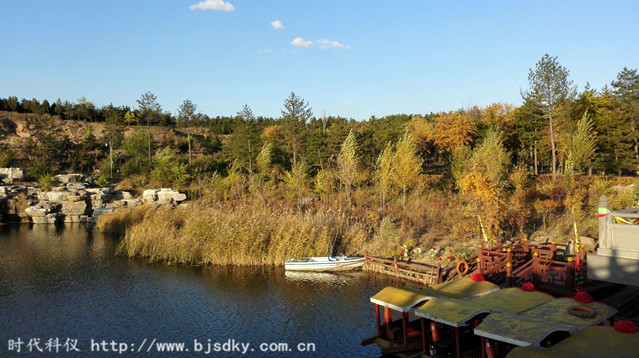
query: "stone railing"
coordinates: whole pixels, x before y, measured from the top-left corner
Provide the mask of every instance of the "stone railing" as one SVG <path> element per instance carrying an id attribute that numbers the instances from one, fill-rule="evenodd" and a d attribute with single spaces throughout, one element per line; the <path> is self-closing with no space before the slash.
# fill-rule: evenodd
<path id="1" fill-rule="evenodd" d="M 592 279 L 639 286 L 639 207 L 611 211 L 607 196 L 601 195 L 599 205 L 599 246 L 596 254 L 588 255 L 588 277 Z"/>

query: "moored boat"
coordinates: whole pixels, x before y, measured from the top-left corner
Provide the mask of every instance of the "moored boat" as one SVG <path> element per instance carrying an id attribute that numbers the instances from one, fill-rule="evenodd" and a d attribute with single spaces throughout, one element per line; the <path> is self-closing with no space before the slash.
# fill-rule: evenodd
<path id="1" fill-rule="evenodd" d="M 336 257 L 330 256 L 324 257 L 310 257 L 294 258 L 290 259 L 285 262 L 285 269 L 291 271 L 346 271 L 361 268 L 365 262 L 365 257 L 358 257 L 338 256 Z"/>

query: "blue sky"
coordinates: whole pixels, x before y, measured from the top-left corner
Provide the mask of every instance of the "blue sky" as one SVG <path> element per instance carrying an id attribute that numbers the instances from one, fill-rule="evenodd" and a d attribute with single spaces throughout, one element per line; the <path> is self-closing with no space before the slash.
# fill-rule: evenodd
<path id="1" fill-rule="evenodd" d="M 520 89 L 528 88 L 527 71 L 546 53 L 558 57 L 559 62 L 571 71 L 571 77 L 581 90 L 588 80 L 595 89 L 611 82 L 624 67 L 639 68 L 639 1 L 366 1 L 130 0 L 91 1 L 81 0 L 0 0 L 0 97 L 76 100 L 83 96 L 98 106 L 109 104 L 137 106 L 135 100 L 148 90 L 156 94 L 163 109 L 175 113 L 184 99 L 191 99 L 206 115 L 234 115 L 247 103 L 256 115 L 279 117 L 284 101 L 292 91 L 309 102 L 316 116 L 324 113 L 362 120 L 397 113 L 423 113 L 454 110 L 474 105 L 485 106 L 498 101 L 521 105 Z"/>

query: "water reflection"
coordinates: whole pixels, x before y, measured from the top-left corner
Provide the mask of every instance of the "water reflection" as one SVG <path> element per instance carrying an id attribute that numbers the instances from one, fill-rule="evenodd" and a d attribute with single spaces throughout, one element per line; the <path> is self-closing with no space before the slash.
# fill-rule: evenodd
<path id="1" fill-rule="evenodd" d="M 292 345 L 302 342 L 316 343 L 316 356 L 376 356 L 380 352 L 374 347 L 361 348 L 358 341 L 374 333 L 374 316 L 369 297 L 389 283 L 359 272 L 338 274 L 298 274 L 271 267 L 251 268 L 168 266 L 114 256 L 117 240 L 94 232 L 90 227 L 81 225 L 57 227 L 45 225 L 0 226 L 0 342 L 0 349 L 6 349 L 7 339 L 37 337 L 43 340 L 53 337 L 78 339 L 82 355 L 91 355 L 89 344 L 91 339 L 117 340 L 139 344 L 143 338 L 192 343 L 194 339 L 218 341 L 233 339 L 257 345 L 262 342 L 285 342 Z M 131 352 L 126 356 L 145 355 Z M 0 356 L 8 352 L 0 350 Z"/>

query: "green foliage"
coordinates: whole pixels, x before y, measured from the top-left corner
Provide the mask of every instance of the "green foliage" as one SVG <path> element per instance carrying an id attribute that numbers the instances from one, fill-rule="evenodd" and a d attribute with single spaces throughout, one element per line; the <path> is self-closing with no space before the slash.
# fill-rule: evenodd
<path id="1" fill-rule="evenodd" d="M 296 198 L 300 202 L 306 186 L 308 178 L 306 162 L 300 161 L 292 166 L 291 170 L 286 172 L 285 181 L 287 185 L 289 195 Z"/>
<path id="2" fill-rule="evenodd" d="M 51 191 L 54 187 L 58 185 L 58 183 L 55 177 L 52 173 L 49 173 L 38 176 L 38 187 L 44 191 Z"/>
<path id="3" fill-rule="evenodd" d="M 501 134 L 497 130 L 490 129 L 487 134 L 484 140 L 473 152 L 470 162 L 470 170 L 483 174 L 491 185 L 498 188 L 503 187 L 510 164 L 510 156 L 503 144 Z"/>
<path id="4" fill-rule="evenodd" d="M 0 168 L 4 168 L 11 167 L 11 166 L 15 159 L 15 155 L 12 149 L 3 149 L 1 150 L 0 151 Z"/>
<path id="5" fill-rule="evenodd" d="M 303 154 L 305 151 L 305 142 L 306 130 L 305 125 L 312 115 L 312 110 L 308 103 L 304 101 L 304 99 L 291 92 L 290 96 L 284 101 L 284 110 L 282 110 L 282 125 L 284 129 L 285 141 L 287 144 L 288 152 L 292 157 L 293 164 L 297 163 L 298 154 Z"/>
<path id="6" fill-rule="evenodd" d="M 169 148 L 164 148 L 163 150 L 157 153 L 154 157 L 154 167 L 151 174 L 154 181 L 159 182 L 161 186 L 172 183 L 178 186 L 184 186 L 187 184 L 189 177 L 186 163 L 184 159 L 180 158 L 176 155 L 175 151 Z"/>

